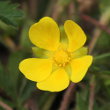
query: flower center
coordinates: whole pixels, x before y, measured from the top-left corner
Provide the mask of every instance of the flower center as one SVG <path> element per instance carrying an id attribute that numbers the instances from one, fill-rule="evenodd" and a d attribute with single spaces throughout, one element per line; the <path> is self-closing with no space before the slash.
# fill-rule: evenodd
<path id="1" fill-rule="evenodd" d="M 62 49 L 60 49 L 56 51 L 53 58 L 54 62 L 59 66 L 62 67 L 66 66 L 69 62 L 71 58 L 71 57 L 69 52 Z"/>

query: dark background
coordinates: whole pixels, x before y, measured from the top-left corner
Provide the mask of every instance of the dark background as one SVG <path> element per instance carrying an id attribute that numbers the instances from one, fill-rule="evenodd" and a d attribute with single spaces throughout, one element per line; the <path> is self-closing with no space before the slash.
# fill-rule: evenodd
<path id="1" fill-rule="evenodd" d="M 110 110 L 110 0 L 0 0 L 0 110 Z M 87 36 L 87 40 L 86 44 L 89 48 L 89 53 L 94 56 L 94 60 L 93 64 L 90 68 L 85 78 L 79 83 L 75 85 L 71 85 L 68 89 L 61 92 L 55 93 L 41 91 L 37 89 L 34 82 L 28 80 L 22 75 L 18 69 L 19 62 L 23 59 L 28 58 L 33 56 L 31 48 L 32 45 L 28 38 L 28 31 L 30 26 L 44 16 L 49 16 L 54 18 L 58 22 L 59 26 L 63 25 L 65 20 L 71 19 L 78 23 L 82 27 L 85 32 Z M 62 107 L 63 104 L 63 109 Z"/>

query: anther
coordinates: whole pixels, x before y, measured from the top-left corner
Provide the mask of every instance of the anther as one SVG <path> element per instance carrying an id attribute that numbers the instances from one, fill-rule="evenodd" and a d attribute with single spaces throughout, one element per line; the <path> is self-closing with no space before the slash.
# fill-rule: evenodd
<path id="1" fill-rule="evenodd" d="M 60 64 L 57 66 L 62 67 L 62 64 Z"/>
<path id="2" fill-rule="evenodd" d="M 67 51 L 63 50 L 60 50 L 56 51 L 54 56 L 53 57 L 54 62 L 60 67 L 62 67 L 66 66 L 69 62 L 71 58 L 70 59 L 70 55 Z"/>

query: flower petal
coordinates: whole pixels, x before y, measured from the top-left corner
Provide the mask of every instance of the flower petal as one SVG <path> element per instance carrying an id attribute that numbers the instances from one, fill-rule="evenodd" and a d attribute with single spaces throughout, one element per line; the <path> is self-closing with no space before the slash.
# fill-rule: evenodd
<path id="1" fill-rule="evenodd" d="M 67 20 L 64 25 L 64 28 L 67 35 L 69 41 L 69 45 L 68 50 L 72 52 L 82 47 L 84 44 L 86 40 L 86 36 L 84 32 L 83 31 L 80 26 L 71 20 Z"/>
<path id="2" fill-rule="evenodd" d="M 61 69 L 61 68 L 57 70 L 52 73 L 53 74 L 49 76 L 45 81 L 37 83 L 37 86 L 39 89 L 48 91 L 55 92 L 63 90 L 68 87 L 69 83 L 69 78 L 67 74 L 64 70 L 65 69 Z"/>
<path id="3" fill-rule="evenodd" d="M 38 82 L 42 81 L 47 78 L 50 74 L 52 70 L 52 61 L 49 59 L 43 59 L 33 58 L 29 58 L 27 59 L 26 59 L 22 61 L 21 62 L 19 66 L 20 71 L 26 76 L 26 78 L 30 79 L 30 80 Z"/>
<path id="4" fill-rule="evenodd" d="M 59 45 L 60 35 L 59 29 L 57 24 L 56 23 L 52 18 L 48 17 L 43 17 L 45 18 L 42 18 L 39 22 L 32 25 L 29 31 L 29 37 L 33 44 L 34 44 L 39 47 L 47 50 L 52 51 L 56 50 Z"/>
<path id="5" fill-rule="evenodd" d="M 89 55 L 79 58 L 75 59 L 73 59 L 71 63 L 72 71 L 71 77 L 71 81 L 76 83 L 77 82 L 81 81 L 85 75 L 89 67 L 92 63 L 93 57 Z"/>

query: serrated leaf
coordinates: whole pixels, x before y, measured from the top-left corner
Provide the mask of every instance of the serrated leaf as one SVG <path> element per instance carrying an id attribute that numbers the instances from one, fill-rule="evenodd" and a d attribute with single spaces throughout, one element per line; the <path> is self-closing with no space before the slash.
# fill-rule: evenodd
<path id="1" fill-rule="evenodd" d="M 22 16 L 23 18 L 23 12 L 20 10 L 16 8 L 18 8 L 18 4 L 12 4 L 8 2 L 2 1 L 0 3 L 0 20 L 1 20 L 7 24 L 9 25 L 16 26 L 18 25 L 18 21 Z"/>

